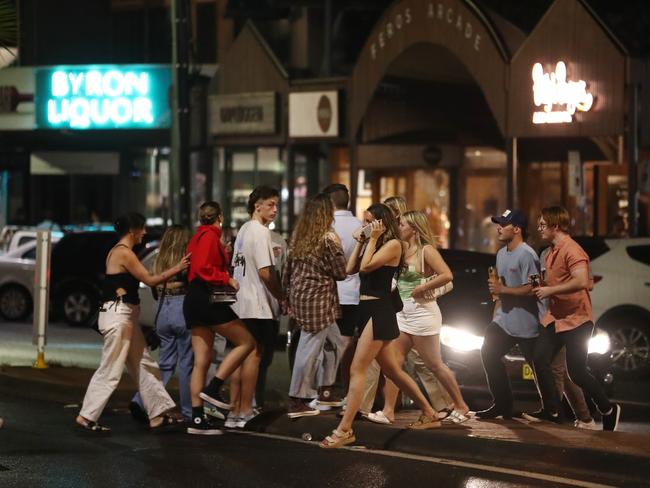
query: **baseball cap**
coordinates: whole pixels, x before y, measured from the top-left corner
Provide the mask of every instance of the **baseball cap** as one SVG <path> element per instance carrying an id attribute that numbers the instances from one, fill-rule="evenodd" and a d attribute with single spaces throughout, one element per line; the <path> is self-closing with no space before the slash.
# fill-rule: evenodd
<path id="1" fill-rule="evenodd" d="M 510 225 L 516 226 L 522 229 L 526 229 L 528 225 L 528 220 L 526 214 L 522 211 L 518 209 L 508 209 L 499 216 L 492 216 L 491 221 L 502 226 Z"/>

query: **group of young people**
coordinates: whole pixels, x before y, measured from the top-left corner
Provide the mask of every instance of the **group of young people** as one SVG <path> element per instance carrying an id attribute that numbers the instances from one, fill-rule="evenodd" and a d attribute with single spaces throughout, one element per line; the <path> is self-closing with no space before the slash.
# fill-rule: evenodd
<path id="1" fill-rule="evenodd" d="M 168 430 L 186 421 L 189 434 L 215 435 L 223 433 L 212 418 L 222 418 L 228 428 L 243 427 L 257 414 L 254 405 L 263 402 L 264 380 L 271 361 L 280 314 L 288 315 L 301 330 L 289 390 L 288 417 L 293 418 L 319 414 L 319 406 L 343 406 L 339 426 L 319 444 L 326 449 L 340 447 L 356 441 L 352 425 L 358 413 L 376 423 L 392 424 L 399 390 L 408 395 L 423 412 L 410 428 L 427 429 L 439 427 L 441 422 L 462 423 L 472 415 L 452 372 L 441 359 L 440 334 L 442 319 L 435 293 L 453 281 L 452 273 L 439 253 L 425 213 L 407 210 L 405 200 L 398 196 L 370 206 L 360 222 L 349 210 L 349 192 L 344 185 L 334 184 L 307 201 L 288 244 L 269 228 L 277 215 L 279 192 L 264 185 L 252 191 L 247 207 L 251 218 L 239 229 L 234 244 L 224 243 L 222 232 L 223 215 L 218 202 L 206 202 L 199 208 L 199 226 L 192 236 L 181 226 L 172 226 L 164 233 L 152 273 L 143 266 L 132 249 L 144 238 L 144 217 L 130 212 L 114 224 L 121 238 L 108 255 L 98 328 L 105 338 L 101 362 L 90 382 L 76 422 L 81 428 L 97 433 L 111 430 L 97 421 L 126 368 L 139 386 L 139 395 L 133 401 L 142 407 L 152 431 Z M 529 416 L 562 421 L 552 361 L 565 354 L 569 377 L 596 401 L 606 429 L 613 430 L 621 409 L 610 403 L 586 368 L 587 341 L 593 329 L 588 291 L 588 258 L 568 235 L 564 214 L 545 208 L 540 219 L 541 236 L 551 243 L 551 251 L 544 257 L 546 284 L 533 289 L 528 276 L 540 273 L 538 256 L 525 242 L 525 215 L 515 210 L 494 218 L 504 247 L 497 256 L 497 269 L 502 280 L 489 282 L 490 291 L 497 297 L 493 324 L 488 325 L 482 355 L 495 405 L 476 416 L 484 419 L 513 417 L 513 400 L 501 358 L 516 342 L 535 369 L 544 409 Z M 156 327 L 161 340 L 160 367 L 150 357 L 138 322 L 140 281 L 158 291 Z M 215 337 L 226 339 L 230 347 L 208 382 L 208 371 L 213 362 Z M 164 386 L 176 370 L 179 377 L 181 416 Z M 384 408 L 371 412 L 380 378 L 384 379 Z M 402 366 L 411 362 L 427 393 L 428 400 Z M 347 394 L 343 400 L 333 387 L 339 374 Z M 230 379 L 230 399 L 224 399 L 221 387 Z"/>

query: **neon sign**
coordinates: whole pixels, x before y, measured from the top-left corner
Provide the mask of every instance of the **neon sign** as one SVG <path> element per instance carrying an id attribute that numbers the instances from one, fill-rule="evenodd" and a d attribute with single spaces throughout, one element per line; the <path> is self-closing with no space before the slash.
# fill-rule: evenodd
<path id="1" fill-rule="evenodd" d="M 542 107 L 544 111 L 536 111 L 533 115 L 533 123 L 538 124 L 567 123 L 573 122 L 573 117 L 576 111 L 587 112 L 593 107 L 594 96 L 587 91 L 587 84 L 584 80 L 572 81 L 567 81 L 567 69 L 565 63 L 561 61 L 556 64 L 555 72 L 545 73 L 541 63 L 535 63 L 532 70 L 534 103 L 536 107 Z"/>
<path id="2" fill-rule="evenodd" d="M 97 66 L 65 66 L 36 70 L 36 127 L 44 129 L 141 129 L 166 128 L 171 125 L 171 114 L 168 94 L 171 83 L 171 71 L 169 67 L 145 65 Z"/>

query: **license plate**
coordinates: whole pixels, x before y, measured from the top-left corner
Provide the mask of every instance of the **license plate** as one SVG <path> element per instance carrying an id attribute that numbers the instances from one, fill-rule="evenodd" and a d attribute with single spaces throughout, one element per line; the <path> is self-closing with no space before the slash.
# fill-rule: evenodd
<path id="1" fill-rule="evenodd" d="M 522 376 L 524 380 L 534 380 L 534 375 L 532 367 L 528 364 L 524 362 L 522 369 Z"/>

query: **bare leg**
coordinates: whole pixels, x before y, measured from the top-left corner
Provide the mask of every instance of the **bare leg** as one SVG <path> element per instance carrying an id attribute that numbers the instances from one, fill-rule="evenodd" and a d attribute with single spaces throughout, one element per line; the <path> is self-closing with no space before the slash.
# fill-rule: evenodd
<path id="1" fill-rule="evenodd" d="M 252 411 L 252 404 L 255 392 L 259 370 L 259 366 L 262 358 L 262 347 L 258 344 L 256 347 L 248 356 L 244 361 L 240 369 L 241 373 L 240 392 L 240 398 L 239 413 L 242 415 L 249 415 Z"/>
<path id="2" fill-rule="evenodd" d="M 231 406 L 231 413 L 236 416 L 241 414 L 241 394 L 242 372 L 243 366 L 240 366 L 234 371 L 230 377 L 230 395 L 229 399 Z"/>
<path id="3" fill-rule="evenodd" d="M 383 346 L 384 341 L 373 340 L 373 335 L 372 320 L 370 320 L 364 329 L 358 341 L 356 349 L 350 370 L 350 383 L 347 395 L 347 406 L 343 417 L 337 427 L 339 431 L 345 432 L 351 430 L 352 424 L 361 404 L 364 393 L 365 385 L 365 378 L 368 367 Z"/>
<path id="4" fill-rule="evenodd" d="M 414 347 L 417 350 L 425 364 L 435 375 L 440 381 L 453 399 L 455 409 L 462 414 L 469 412 L 469 408 L 462 396 L 460 389 L 453 373 L 449 368 L 442 360 L 441 355 L 440 338 L 439 334 L 427 336 L 411 336 L 413 341 Z"/>
<path id="5" fill-rule="evenodd" d="M 241 320 L 237 320 L 216 326 L 214 330 L 229 341 L 235 346 L 226 356 L 217 370 L 216 376 L 224 380 L 228 378 L 236 368 L 238 368 L 255 347 L 255 341 L 250 333 Z"/>
<path id="6" fill-rule="evenodd" d="M 394 421 L 395 415 L 395 409 L 396 403 L 399 393 L 399 389 L 390 379 L 386 379 L 383 392 L 384 394 L 384 404 L 383 413 L 389 420 Z M 401 332 L 399 338 L 393 342 L 397 365 L 401 368 L 405 360 L 406 355 L 412 346 L 412 342 L 409 335 Z"/>
<path id="7" fill-rule="evenodd" d="M 418 406 L 426 417 L 437 419 L 437 413 L 431 406 L 428 401 L 421 392 L 414 380 L 398 365 L 394 345 L 392 341 L 384 344 L 376 358 L 382 369 L 384 375 L 409 396 Z"/>
<path id="8" fill-rule="evenodd" d="M 194 352 L 194 365 L 191 376 L 190 385 L 192 407 L 201 407 L 204 401 L 198 396 L 205 386 L 206 380 L 206 374 L 211 361 L 214 336 L 214 332 L 208 327 L 194 327 L 192 330 L 192 348 Z"/>

